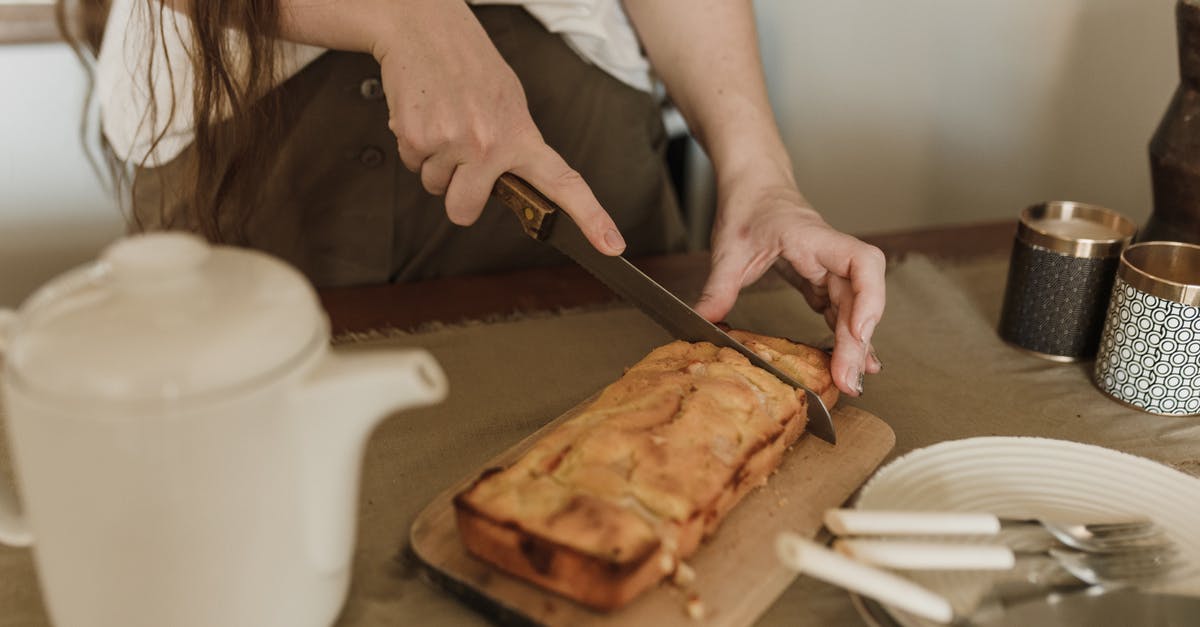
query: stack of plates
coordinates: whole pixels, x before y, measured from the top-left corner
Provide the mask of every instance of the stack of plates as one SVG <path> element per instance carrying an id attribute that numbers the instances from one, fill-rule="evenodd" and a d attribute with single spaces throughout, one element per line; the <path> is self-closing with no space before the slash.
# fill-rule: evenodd
<path id="1" fill-rule="evenodd" d="M 855 507 L 862 509 L 984 512 L 1018 518 L 1039 517 L 1099 522 L 1134 517 L 1148 517 L 1157 522 L 1178 546 L 1184 564 L 1162 591 L 1200 597 L 1200 480 L 1153 461 L 1101 447 L 1041 438 L 987 437 L 947 442 L 912 452 L 883 467 L 863 488 Z M 906 573 L 918 582 L 946 596 L 956 608 L 968 607 L 990 585 L 992 574 L 945 571 Z M 892 622 L 907 626 L 932 624 L 899 611 L 883 608 Z M 858 604 L 868 622 L 881 622 L 876 608 L 860 600 Z"/>

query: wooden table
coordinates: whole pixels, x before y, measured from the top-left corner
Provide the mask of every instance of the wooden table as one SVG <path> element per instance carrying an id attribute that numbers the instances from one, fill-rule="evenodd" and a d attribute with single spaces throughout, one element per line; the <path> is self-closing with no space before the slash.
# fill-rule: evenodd
<path id="1" fill-rule="evenodd" d="M 418 329 L 433 324 L 499 318 L 605 305 L 617 298 L 583 270 L 570 264 L 560 267 L 532 269 L 490 276 L 451 278 L 408 284 L 322 290 L 320 297 L 331 318 L 334 333 L 350 343 L 372 337 L 371 332 Z M 420 616 L 431 624 L 448 625 L 460 620 L 476 624 L 477 616 L 495 616 L 494 606 L 475 616 L 464 615 L 465 601 L 428 589 L 407 587 L 404 578 L 382 578 L 369 559 L 359 559 L 358 592 L 352 592 L 340 624 L 349 627 L 373 627 L 401 616 Z M 1013 220 L 865 236 L 865 240 L 880 247 L 893 263 L 916 252 L 945 263 L 1002 258 L 1010 248 L 1016 226 Z M 758 625 L 860 625 L 844 591 L 813 579 L 802 578 L 760 618 Z M 634 260 L 648 274 L 685 299 L 693 298 L 708 274 L 708 255 L 697 253 Z M 400 524 L 406 513 L 393 509 L 375 516 L 385 522 L 366 525 L 359 541 L 363 556 L 394 548 L 390 541 L 379 544 L 372 538 Z M 395 471 L 383 472 L 378 468 L 404 449 L 381 444 L 394 438 L 381 433 L 374 443 L 377 450 L 387 449 L 386 455 L 369 456 L 364 463 L 367 500 L 374 482 L 394 481 Z M 401 604 L 406 597 L 412 605 L 396 606 L 373 617 L 367 610 L 372 599 L 363 593 L 363 589 L 378 589 L 380 597 Z M 755 288 L 776 293 L 785 279 L 770 272 Z M 434 601 L 457 605 L 456 609 L 442 608 L 427 614 L 415 608 Z M 448 473 L 430 473 L 425 480 L 443 489 Z M 899 408 L 889 404 L 881 415 L 888 421 L 904 414 Z M 423 494 L 409 497 L 422 505 L 433 498 Z M 473 393 L 485 397 L 497 391 L 477 390 Z M 882 398 L 895 398 L 895 394 L 882 390 Z"/>
<path id="2" fill-rule="evenodd" d="M 416 347 L 436 341 L 439 360 L 450 375 L 474 382 L 473 394 L 452 396 L 442 406 L 411 411 L 378 427 L 364 454 L 354 584 L 338 625 L 349 627 L 374 627 L 407 621 L 432 625 L 484 624 L 486 618 L 427 585 L 401 547 L 415 514 L 447 486 L 572 404 L 608 382 L 611 374 L 640 356 L 640 347 L 664 334 L 629 307 L 506 325 L 504 332 L 470 326 L 422 334 L 383 337 L 379 342 Z M 412 284 L 324 290 L 320 295 L 338 334 L 419 327 L 425 325 L 602 305 L 616 298 L 582 270 L 570 265 L 482 277 L 451 278 Z M 928 419 L 929 399 L 943 397 L 940 390 L 913 388 L 910 378 L 880 375 L 860 408 L 886 418 L 898 436 L 897 453 L 946 439 L 998 433 L 996 424 L 1018 433 L 1078 437 L 1080 429 L 1068 425 L 1063 432 L 1030 430 L 1021 425 Z M 980 261 L 990 266 L 989 282 L 997 280 L 997 259 L 1010 247 L 1016 224 L 1008 221 L 867 236 L 894 261 L 915 252 L 941 260 Z M 759 621 L 763 625 L 860 625 L 844 591 L 804 577 L 792 585 Z M 29 550 L 0 547 L 0 627 L 48 626 Z M 604 366 L 546 378 L 538 395 L 520 397 L 521 410 L 504 413 L 498 407 L 520 387 L 526 374 L 518 368 L 495 370 L 495 354 L 513 355 L 525 350 L 552 364 L 573 363 L 580 351 L 595 351 Z M 659 257 L 637 261 L 649 274 L 680 295 L 694 293 L 706 278 L 708 261 L 703 253 Z M 585 318 L 592 324 L 620 315 L 640 324 L 625 330 L 631 337 L 598 351 L 575 326 L 552 342 L 539 341 L 549 328 L 561 332 Z M 904 356 L 927 350 L 928 335 L 878 333 L 882 349 L 892 349 L 901 363 L 888 371 L 901 375 L 906 369 Z M 911 319 L 917 289 L 910 282 L 888 304 L 902 313 L 906 299 Z M 976 410 L 968 393 L 945 398 L 950 410 L 966 415 Z M 1185 440 L 1164 456 L 1179 458 L 1191 455 L 1198 437 Z M 804 302 L 784 290 L 768 289 L 761 296 L 788 299 L 796 309 Z M 1111 444 L 1102 429 L 1089 425 L 1081 437 Z M 478 398 L 497 399 L 485 414 L 478 411 Z M 904 265 L 894 267 L 889 280 L 905 276 Z M 1058 369 L 1047 377 L 1069 378 L 1070 370 Z M 763 282 L 779 286 L 783 278 L 770 274 Z M 1149 430 L 1123 416 L 1138 434 Z M 922 344 L 919 349 L 904 345 L 909 338 Z M 1106 408 L 1124 413 L 1125 409 L 1108 402 Z M 1088 387 L 1088 401 L 1098 396 Z"/>
<path id="3" fill-rule="evenodd" d="M 1062 364 L 1039 359 L 1004 344 L 994 333 L 1016 224 L 1013 220 L 863 236 L 894 261 L 918 254 L 928 257 L 889 267 L 889 312 L 874 338 L 888 367 L 869 381 L 866 393 L 851 404 L 884 419 L 897 437 L 891 458 L 943 442 L 982 437 L 1036 437 L 1076 442 L 1134 454 L 1200 477 L 1200 422 L 1193 417 L 1162 417 L 1139 412 L 1108 399 L 1090 384 L 1089 364 Z M 383 561 L 396 547 L 395 535 L 411 509 L 425 507 L 447 484 L 447 477 L 470 476 L 467 472 L 423 471 L 417 464 L 432 465 L 449 456 L 435 446 L 405 474 L 380 469 L 406 450 L 400 438 L 416 438 L 422 431 L 455 428 L 442 420 L 409 425 L 402 433 L 378 433 L 364 463 L 365 507 L 356 582 L 339 625 L 357 627 L 392 624 L 401 617 L 431 625 L 481 624 L 495 615 L 468 613 L 463 600 L 413 583 L 419 568 L 404 556 Z M 320 295 L 337 333 L 416 328 L 425 325 L 602 305 L 615 297 L 580 269 L 566 266 L 485 277 L 445 279 L 416 284 L 327 290 Z M 546 325 L 587 323 L 571 328 L 577 333 L 606 316 L 638 315 L 628 308 L 545 318 L 536 324 L 478 325 L 390 338 L 400 344 L 420 344 L 421 338 L 457 336 L 457 347 L 467 346 L 466 335 L 483 344 L 510 332 L 504 351 L 482 350 L 492 359 L 475 370 L 485 376 L 469 380 L 492 388 L 472 392 L 490 398 L 521 386 L 509 383 L 522 375 L 493 371 L 495 355 L 509 355 L 532 343 L 552 355 L 547 363 L 564 364 L 563 356 L 595 349 L 593 341 L 564 347 L 538 340 Z M 810 577 L 798 577 L 755 622 L 762 627 L 864 624 L 844 590 Z M 636 260 L 647 273 L 681 296 L 694 293 L 707 276 L 708 259 L 701 253 Z M 505 439 L 512 433 L 498 433 L 499 412 L 492 412 L 458 445 L 482 448 L 477 441 Z M 410 487 L 412 508 L 379 505 L 402 484 Z M 785 318 L 801 312 L 802 299 L 793 299 L 790 307 L 769 309 Z M 453 451 L 474 471 L 486 456 Z M 578 370 L 555 380 L 559 386 L 591 374 Z M 774 299 L 793 297 L 785 290 L 766 288 L 761 296 Z M 447 362 L 456 355 L 448 342 L 436 345 Z M 778 287 L 783 278 L 771 274 L 763 280 Z M 522 398 L 522 403 L 535 405 L 544 394 Z M 579 390 L 598 389 L 599 382 L 578 385 Z M 747 294 L 741 300 L 751 302 L 761 295 Z M 760 309 L 758 321 L 770 318 Z"/>
<path id="4" fill-rule="evenodd" d="M 407 284 L 327 289 L 320 292 L 320 298 L 330 317 L 334 335 L 383 329 L 412 329 L 431 322 L 451 323 L 513 313 L 527 313 L 596 305 L 616 299 L 615 295 L 578 266 L 567 266 L 533 269 L 489 276 L 447 278 Z M 942 259 L 960 259 L 1002 253 L 1010 248 L 1016 227 L 1015 221 L 1005 221 L 941 227 L 864 236 L 864 240 L 881 248 L 891 262 L 911 253 L 918 253 Z M 641 269 L 678 295 L 697 292 L 708 274 L 708 253 L 690 253 L 633 260 Z M 768 283 L 783 280 L 772 272 L 763 280 Z"/>
<path id="5" fill-rule="evenodd" d="M 470 381 L 469 394 L 453 394 L 438 406 L 406 411 L 380 424 L 368 442 L 363 458 L 353 584 L 338 626 L 373 627 L 405 623 L 441 626 L 484 625 L 492 616 L 473 612 L 463 601 L 428 586 L 407 549 L 407 531 L 420 511 L 453 482 L 477 472 L 479 466 L 599 388 L 666 334 L 629 307 L 604 307 L 614 296 L 576 267 L 566 266 L 483 277 L 445 279 L 414 284 L 325 290 L 320 297 L 346 344 L 430 349 L 452 381 Z M 888 269 L 888 312 L 874 339 L 887 368 L 869 380 L 866 394 L 850 404 L 885 419 L 897 437 L 893 457 L 942 442 L 984 436 L 1044 437 L 1096 445 L 1152 459 L 1200 477 L 1200 420 L 1147 415 L 1110 400 L 1090 385 L 1087 364 L 1061 364 L 1038 359 L 1002 343 L 994 331 L 1015 224 L 1010 221 L 866 236 L 894 261 L 911 254 L 915 257 Z M 801 576 L 757 620 L 762 627 L 863 624 L 844 590 Z M 29 550 L 0 547 L 0 627 L 48 626 Z M 740 299 L 741 314 L 763 331 L 784 334 L 804 326 L 806 336 L 826 331 L 818 316 L 807 313 L 803 299 L 785 289 L 751 290 Z M 637 261 L 648 273 L 681 295 L 693 293 L 708 273 L 705 255 L 675 255 Z M 455 326 L 455 322 L 595 306 L 576 315 L 537 315 L 503 324 Z M 444 322 L 451 327 L 422 333 L 374 334 L 370 331 L 413 328 Z M 530 363 L 537 364 L 538 394 L 526 394 Z M 622 341 L 597 343 L 592 333 L 622 334 Z M 523 367 L 496 368 L 503 357 Z M 779 288 L 782 278 L 771 275 L 763 280 Z M 590 366 L 578 369 L 582 355 Z"/>

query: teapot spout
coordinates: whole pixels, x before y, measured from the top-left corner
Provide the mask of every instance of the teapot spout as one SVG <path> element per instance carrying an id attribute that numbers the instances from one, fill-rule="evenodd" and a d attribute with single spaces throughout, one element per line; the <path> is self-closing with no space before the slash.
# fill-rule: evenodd
<path id="1" fill-rule="evenodd" d="M 323 573 L 332 573 L 348 567 L 353 545 L 362 455 L 369 435 L 378 423 L 397 411 L 439 403 L 446 397 L 448 386 L 444 373 L 432 355 L 421 349 L 391 350 L 327 351 L 295 396 L 295 410 L 306 423 L 302 429 L 300 488 L 303 493 L 308 547 L 313 564 Z"/>

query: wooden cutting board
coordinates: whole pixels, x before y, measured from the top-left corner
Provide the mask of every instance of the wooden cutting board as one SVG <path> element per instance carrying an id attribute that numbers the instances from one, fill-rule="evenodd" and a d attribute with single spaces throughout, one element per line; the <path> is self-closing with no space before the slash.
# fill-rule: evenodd
<path id="1" fill-rule="evenodd" d="M 652 625 L 656 627 L 712 625 L 717 626 L 747 626 L 765 611 L 793 580 L 796 573 L 783 567 L 775 556 L 774 543 L 777 532 L 788 530 L 812 538 L 821 527 L 823 510 L 842 505 L 870 475 L 895 444 L 895 434 L 880 418 L 857 408 L 842 406 L 832 411 L 839 444 L 832 446 L 808 434 L 799 439 L 765 487 L 752 491 L 727 517 L 718 530 L 688 561 L 697 575 L 686 589 L 664 581 L 622 609 L 607 614 L 594 611 L 500 571 L 467 554 L 458 536 L 452 498 L 478 477 L 477 471 L 441 494 L 419 514 L 410 532 L 410 544 L 430 580 L 459 596 L 491 618 L 506 623 L 564 626 Z M 533 442 L 586 405 L 586 400 L 478 469 L 505 466 L 516 460 Z M 692 594 L 699 598 L 706 612 L 702 621 L 691 618 L 684 607 Z"/>

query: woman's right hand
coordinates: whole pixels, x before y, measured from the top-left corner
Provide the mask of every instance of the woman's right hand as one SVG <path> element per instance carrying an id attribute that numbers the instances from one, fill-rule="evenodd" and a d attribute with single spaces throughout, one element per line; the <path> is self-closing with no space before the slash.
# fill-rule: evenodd
<path id="1" fill-rule="evenodd" d="M 401 17 L 389 20 L 374 35 L 370 51 L 380 63 L 382 80 L 389 109 L 389 126 L 396 137 L 400 158 L 408 169 L 419 173 L 424 188 L 434 195 L 444 195 L 447 215 L 452 222 L 465 226 L 476 222 L 499 175 L 509 171 L 523 178 L 568 212 L 594 246 L 603 253 L 614 255 L 624 251 L 625 241 L 582 177 L 545 143 L 529 112 L 523 88 L 466 3 L 441 0 L 405 0 L 394 4 L 404 7 Z"/>
<path id="2" fill-rule="evenodd" d="M 442 0 L 342 0 L 337 2 L 305 0 L 279 0 L 281 37 L 290 41 L 339 50 L 369 52 L 378 60 L 389 111 L 389 126 L 396 136 L 400 158 L 409 169 L 420 174 L 424 187 L 433 194 L 444 194 L 448 219 L 460 225 L 470 225 L 479 217 L 499 175 L 510 171 L 526 180 L 568 212 L 598 251 L 615 256 L 626 246 L 614 223 L 579 175 L 544 140 L 531 118 L 522 86 L 465 2 Z M 165 0 L 175 5 L 186 5 L 188 0 Z"/>

